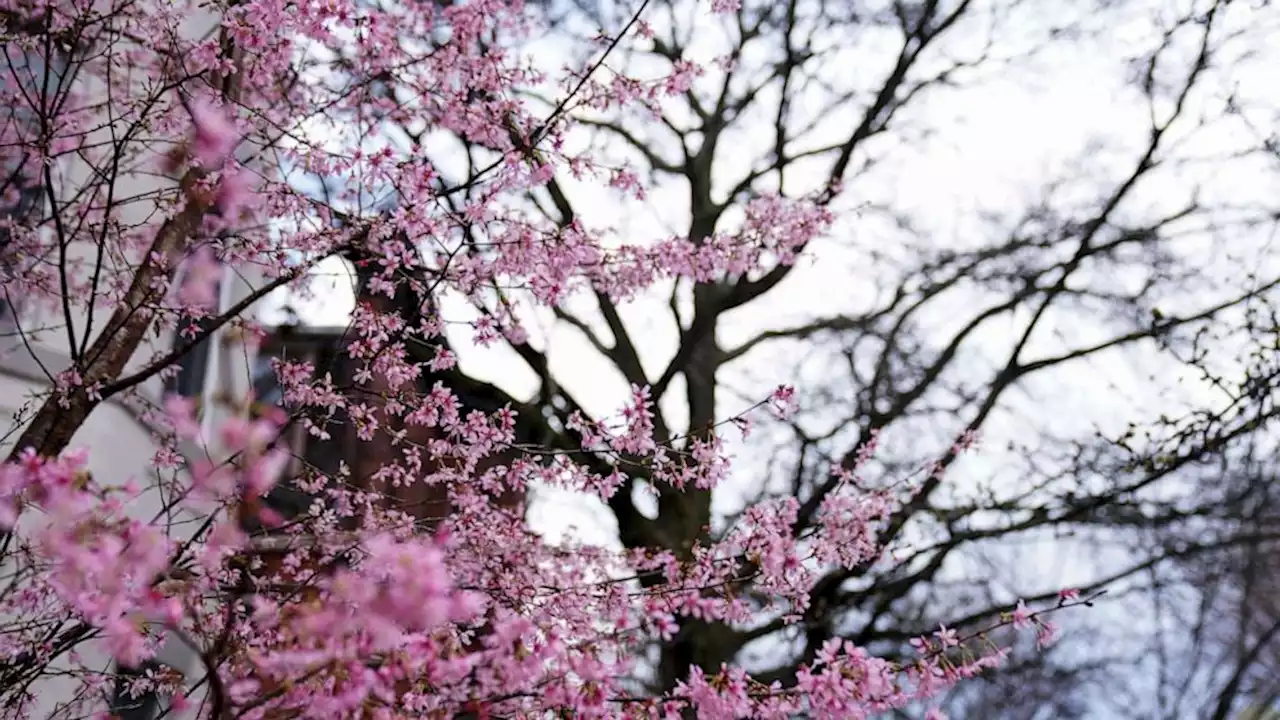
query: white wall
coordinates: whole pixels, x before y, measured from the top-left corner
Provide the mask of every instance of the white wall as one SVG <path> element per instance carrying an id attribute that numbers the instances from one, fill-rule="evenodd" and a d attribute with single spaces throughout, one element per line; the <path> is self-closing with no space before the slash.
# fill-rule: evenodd
<path id="1" fill-rule="evenodd" d="M 49 390 L 50 376 L 70 366 L 68 340 L 62 310 L 26 312 L 19 319 L 26 341 L 17 337 L 0 338 L 0 451 L 7 457 L 24 423 L 38 409 L 41 396 Z M 128 507 L 131 516 L 150 521 L 160 513 L 163 500 L 155 490 L 155 475 L 150 463 L 158 445 L 138 415 L 117 402 L 108 402 L 97 408 L 73 438 L 72 447 L 88 447 L 90 470 L 98 484 L 117 486 L 131 479 L 150 489 Z M 156 197 L 174 191 L 175 181 L 156 172 L 155 152 L 139 150 L 114 183 L 114 197 L 131 199 L 118 207 L 118 217 L 124 227 L 146 225 L 158 227 Z M 210 399 L 223 389 L 238 397 L 248 387 L 249 367 L 242 347 L 225 345 L 220 334 L 213 344 L 216 357 L 209 365 Z M 53 678 L 33 689 L 40 700 L 34 718 L 56 717 L 56 708 L 81 688 L 75 679 Z M 63 196 L 68 198 L 94 184 L 92 164 L 69 155 L 56 166 Z M 172 639 L 164 648 L 159 659 L 199 678 L 194 655 Z M 68 257 L 85 263 L 84 273 L 91 272 L 98 250 L 96 237 L 75 237 L 67 249 Z M 184 35 L 195 39 L 216 29 L 217 15 L 202 11 L 185 13 Z M 147 343 L 134 354 L 127 372 L 141 368 L 156 352 L 171 349 L 173 338 L 167 333 L 159 337 L 149 336 Z M 224 298 L 224 306 L 243 298 L 257 280 L 241 271 Z M 90 102 L 107 100 L 105 85 L 81 74 L 79 81 Z M 111 662 L 90 643 L 78 649 L 85 663 L 108 670 Z M 162 381 L 154 377 L 139 389 L 135 402 L 159 402 Z M 81 304 L 72 304 L 69 315 L 80 334 L 87 325 L 89 308 Z M 112 141 L 105 113 L 100 127 L 87 140 L 87 146 Z M 115 307 L 95 308 L 93 340 Z M 226 410 L 211 405 L 206 419 L 215 426 Z M 176 524 L 173 534 L 179 537 L 197 527 L 197 522 Z M 108 258 L 107 273 L 119 272 L 120 258 Z M 196 520 L 201 508 L 188 508 L 181 511 L 186 518 Z M 38 522 L 38 514 L 25 522 Z"/>
<path id="2" fill-rule="evenodd" d="M 166 143 L 142 144 L 127 144 L 118 155 L 123 158 L 113 184 L 113 215 L 125 230 L 141 229 L 153 235 L 177 196 L 177 177 L 166 176 L 160 167 L 161 153 L 174 146 Z M 85 303 L 73 302 L 68 309 L 57 307 L 30 308 L 24 313 L 20 321 L 28 342 L 48 351 L 67 356 L 69 347 L 66 318 L 69 314 L 78 341 L 88 332 L 90 344 L 97 338 L 115 306 L 104 302 L 94 308 L 90 325 L 90 309 Z M 55 183 L 63 199 L 82 198 L 95 189 L 104 198 L 106 185 L 101 179 L 101 172 L 110 165 L 110 154 L 86 159 L 82 152 L 64 154 L 54 166 Z M 121 78 L 113 79 L 112 88 L 83 69 L 76 74 L 77 91 L 84 93 L 85 103 L 109 105 L 111 98 L 144 97 L 156 91 L 124 90 Z M 96 232 L 73 238 L 66 249 L 67 261 L 81 281 L 89 281 L 98 262 L 99 244 Z M 110 146 L 131 129 L 131 120 L 102 113 L 93 131 L 86 136 L 84 146 L 90 152 Z M 217 14 L 193 7 L 174 12 L 183 17 L 182 34 L 189 39 L 204 38 L 217 31 Z M 130 359 L 129 370 L 139 370 L 157 352 L 166 352 L 172 348 L 173 338 L 169 332 L 158 337 L 149 334 L 142 349 Z M 227 302 L 239 301 L 257 282 L 257 278 L 241 271 Z M 125 259 L 108 256 L 103 263 L 103 280 L 119 280 L 120 268 L 126 266 Z M 136 72 L 130 79 L 139 85 L 155 83 Z M 128 48 L 128 43 L 118 43 L 113 53 L 120 57 Z M 68 225 L 73 225 L 77 219 L 75 211 L 62 215 Z M 178 95 L 171 89 L 162 98 L 171 103 Z M 152 133 L 135 131 L 134 136 L 146 137 Z M 126 261 L 136 264 L 141 252 Z M 167 140 L 181 140 L 181 133 L 176 133 Z M 118 250 L 118 243 L 108 242 L 108 248 Z M 250 149 L 247 143 L 241 148 L 242 154 Z M 61 260 L 54 255 L 45 262 Z M 44 229 L 53 236 L 52 226 Z"/>

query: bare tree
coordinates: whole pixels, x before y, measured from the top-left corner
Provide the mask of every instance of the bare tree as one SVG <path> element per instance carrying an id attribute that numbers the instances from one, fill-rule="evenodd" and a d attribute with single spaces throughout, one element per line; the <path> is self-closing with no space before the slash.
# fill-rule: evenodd
<path id="1" fill-rule="evenodd" d="M 1126 432 L 1115 444 L 1127 458 L 1127 469 L 1139 468 L 1151 476 L 1179 478 L 1186 492 L 1147 495 L 1099 514 L 1125 526 L 1161 564 L 1153 564 L 1129 608 L 1158 620 L 1153 632 L 1137 648 L 1148 661 L 1155 716 L 1232 718 L 1273 709 L 1278 699 L 1275 683 L 1280 637 L 1280 610 L 1275 601 L 1277 570 L 1274 556 L 1280 531 L 1277 509 L 1272 425 L 1277 374 L 1276 327 L 1273 299 L 1255 298 L 1245 305 L 1241 325 L 1203 325 L 1164 337 L 1164 350 L 1180 360 L 1212 393 L 1216 401 Z"/>

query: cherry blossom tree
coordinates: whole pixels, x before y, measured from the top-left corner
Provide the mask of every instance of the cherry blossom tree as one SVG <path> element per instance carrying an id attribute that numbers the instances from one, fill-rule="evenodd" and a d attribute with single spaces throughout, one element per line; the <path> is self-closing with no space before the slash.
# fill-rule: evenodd
<path id="1" fill-rule="evenodd" d="M 707 655 L 719 635 L 760 625 L 802 629 L 827 573 L 889 564 L 880 530 L 929 491 L 937 470 L 889 487 L 864 488 L 858 473 L 875 449 L 872 440 L 833 470 L 820 496 L 762 498 L 713 535 L 707 498 L 733 472 L 728 439 L 746 436 L 757 416 L 792 412 L 798 396 L 785 385 L 728 414 L 684 365 L 693 413 L 687 432 L 675 433 L 655 407 L 672 378 L 648 381 L 625 332 L 608 351 L 634 379 L 629 401 L 612 417 L 593 416 L 564 393 L 545 391 L 546 408 L 513 399 L 492 413 L 460 408 L 440 297 L 455 292 L 475 306 L 474 342 L 508 344 L 546 374 L 524 326 L 531 314 L 593 296 L 608 313 L 659 282 L 691 283 L 699 319 L 760 296 L 833 227 L 849 151 L 812 193 L 749 192 L 733 225 L 701 217 L 693 233 L 637 239 L 586 226 L 568 211 L 557 177 L 580 177 L 640 197 L 646 182 L 569 141 L 589 110 L 659 113 L 670 98 L 689 98 L 701 66 L 678 58 L 659 74 L 622 74 L 609 61 L 654 36 L 642 1 L 558 74 L 539 68 L 521 41 L 545 29 L 520 2 L 361 2 L 55 0 L 3 4 L 6 204 L 20 208 L 3 225 L 4 297 L 19 313 L 12 334 L 37 360 L 39 343 L 57 342 L 68 358 L 13 423 L 0 480 L 3 641 L 0 651 L 0 703 L 9 717 L 32 713 L 51 679 L 76 688 L 55 709 L 68 718 L 114 710 L 108 688 L 118 668 L 137 668 L 174 640 L 200 661 L 197 675 L 137 674 L 130 690 L 170 695 L 169 711 L 212 718 L 343 717 L 858 717 L 918 703 L 1002 661 L 1001 626 L 1030 630 L 1043 646 L 1056 632 L 1045 614 L 1092 600 L 1069 592 L 992 619 L 980 632 L 937 627 L 912 640 L 913 656 L 886 661 L 834 636 L 784 676 L 753 676 L 726 650 Z M 363 286 L 344 347 L 350 382 L 311 362 L 276 360 L 279 404 L 227 392 L 209 408 L 174 394 L 155 404 L 152 391 L 210 337 L 253 355 L 264 334 L 252 311 L 278 289 L 307 293 L 309 270 L 335 256 L 358 264 Z M 518 500 L 533 482 L 592 495 L 618 512 L 622 550 L 546 540 L 527 529 Z M 153 478 L 110 478 L 86 471 L 96 447 L 77 447 L 77 432 L 112 402 L 133 403 L 154 430 Z M 316 443 L 355 437 L 375 461 L 293 476 L 283 432 L 297 425 Z M 462 143 L 470 167 L 459 181 L 432 162 L 427 148 L 440 134 Z M 645 521 L 628 496 L 638 479 L 657 490 L 665 524 Z M 314 501 L 286 516 L 271 501 L 285 483 Z M 705 357 L 707 328 L 695 318 L 681 356 Z M 443 497 L 448 511 L 430 516 L 391 498 Z M 929 13 L 906 22 L 921 43 L 946 27 Z M 743 21 L 740 3 L 718 0 L 698 9 Z M 135 500 L 151 491 L 164 499 L 158 512 L 139 517 Z M 561 217 L 538 214 L 529 200 L 548 193 Z M 973 443 L 965 433 L 944 454 L 944 465 Z M 306 187 L 314 177 L 341 179 L 338 191 Z M 227 268 L 245 281 L 228 305 Z"/>

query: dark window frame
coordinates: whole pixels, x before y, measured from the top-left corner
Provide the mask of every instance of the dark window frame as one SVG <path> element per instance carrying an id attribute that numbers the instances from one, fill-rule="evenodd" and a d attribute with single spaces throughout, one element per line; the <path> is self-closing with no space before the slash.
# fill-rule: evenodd
<path id="1" fill-rule="evenodd" d="M 12 204 L 0 205 L 0 216 L 10 219 L 13 224 L 24 224 L 30 221 L 32 215 L 40 216 L 46 205 L 44 178 L 37 176 L 34 181 L 23 170 L 33 163 L 27 153 L 23 152 L 15 162 L 0 166 L 0 196 L 15 190 L 18 198 Z M 21 83 L 43 80 L 51 69 L 57 87 L 51 89 L 56 93 L 62 92 L 70 66 L 70 59 L 67 53 L 55 49 L 49 57 L 23 50 L 15 45 L 0 44 L 0 48 L 9 66 L 7 81 Z M 22 311 L 21 303 L 0 290 L 0 331 L 7 331 L 17 327 Z M 9 223 L 0 224 L 0 285 L 9 280 L 12 274 L 18 271 L 8 252 L 12 231 Z M 0 117 L 0 124 L 32 124 L 38 122 L 29 109 L 19 106 L 9 108 L 6 116 Z M 46 92 L 45 83 L 41 81 L 41 87 L 30 90 L 41 96 Z M 21 58 L 20 62 L 14 63 L 14 49 Z"/>
<path id="2" fill-rule="evenodd" d="M 281 479 L 273 486 L 264 499 L 267 505 L 280 514 L 287 522 L 305 513 L 317 497 L 298 489 L 294 481 L 311 466 L 325 473 L 336 473 L 337 463 L 347 458 L 346 435 L 338 430 L 346 421 L 341 412 L 334 419 L 333 438 L 322 442 L 312 437 L 300 420 L 294 420 L 285 427 L 277 441 L 288 449 L 292 458 Z M 288 411 L 272 363 L 273 359 L 288 362 L 311 362 L 319 373 L 331 372 L 338 384 L 342 384 L 346 370 L 340 352 L 334 352 L 341 337 L 327 333 L 318 333 L 286 331 L 271 337 L 258 349 L 251 380 L 256 401 Z M 245 530 L 252 533 L 272 534 L 272 530 L 251 521 Z M 319 453 L 327 451 L 327 459 Z"/>
<path id="3" fill-rule="evenodd" d="M 219 278 L 215 286 L 215 294 L 218 299 L 218 310 L 197 319 L 185 313 L 179 315 L 173 332 L 171 349 L 176 351 L 186 346 L 192 338 L 184 331 L 194 325 L 197 341 L 176 363 L 179 371 L 165 377 L 163 391 L 165 395 L 175 394 L 182 397 L 202 399 L 211 381 L 210 374 L 213 363 L 212 354 L 215 348 L 215 324 L 221 311 L 221 298 L 226 280 L 225 276 Z M 185 258 L 172 287 L 176 287 L 182 282 L 186 263 Z M 203 403 L 197 403 L 197 416 L 203 415 Z"/>
<path id="4" fill-rule="evenodd" d="M 28 87 L 20 102 L 8 108 L 8 115 L 0 115 L 0 124 L 19 123 L 38 125 L 41 121 L 36 111 L 31 108 L 32 102 L 57 113 L 75 81 L 78 69 L 78 55 L 87 47 L 75 33 L 67 30 L 51 33 L 45 15 L 28 17 L 19 15 L 8 18 L 8 28 L 17 39 L 26 36 L 37 40 L 34 47 L 25 48 L 17 41 L 0 42 L 0 59 L 7 81 Z M 34 162 L 25 151 L 12 166 L 0 166 L 0 194 L 16 184 L 19 197 L 16 203 L 7 207 L 0 206 L 0 215 L 14 218 L 17 223 L 29 222 L 33 213 L 38 224 L 46 221 L 42 216 L 48 206 L 44 173 L 37 173 L 34 182 L 24 176 L 23 169 Z M 0 338 L 17 334 L 24 309 L 24 298 L 10 296 L 2 287 L 14 274 L 22 272 L 12 257 L 7 257 L 11 231 L 7 226 L 0 229 Z"/>
<path id="5" fill-rule="evenodd" d="M 157 671 L 169 666 L 154 659 L 142 662 L 138 667 L 116 665 L 116 677 L 108 710 L 114 716 L 120 720 L 153 720 L 161 713 L 167 697 L 155 691 L 147 691 L 132 696 L 129 691 L 132 679 L 143 677 L 148 670 Z"/>

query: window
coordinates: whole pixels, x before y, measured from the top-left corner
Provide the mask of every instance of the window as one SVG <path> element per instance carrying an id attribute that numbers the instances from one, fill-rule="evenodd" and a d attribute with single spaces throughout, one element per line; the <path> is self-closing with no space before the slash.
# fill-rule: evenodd
<path id="1" fill-rule="evenodd" d="M 9 266 L 9 251 L 12 235 L 12 227 L 30 222 L 36 218 L 43 205 L 43 187 L 20 164 L 20 159 L 3 164 L 10 167 L 0 166 L 0 219 L 0 256 L 5 262 L 0 277 L 6 282 L 11 279 L 13 268 Z"/>
<path id="2" fill-rule="evenodd" d="M 174 336 L 174 350 L 185 347 L 192 337 L 201 337 L 200 341 L 178 362 L 179 371 L 166 379 L 165 394 L 175 394 L 191 398 L 198 398 L 203 396 L 209 373 L 212 323 L 214 318 L 210 317 L 194 320 L 185 315 L 180 317 Z M 194 330 L 195 335 L 190 334 L 189 330 Z"/>
<path id="3" fill-rule="evenodd" d="M 284 472 L 284 476 L 273 486 L 264 499 L 268 507 L 278 513 L 287 521 L 305 513 L 312 501 L 312 497 L 296 488 L 292 481 L 299 469 L 299 463 L 294 460 Z M 283 392 L 272 363 L 280 355 L 264 348 L 255 361 L 253 369 L 253 391 L 256 402 L 262 407 L 284 407 Z M 297 449 L 306 444 L 307 432 L 301 423 L 296 422 L 283 429 L 277 442 L 289 448 L 295 458 L 302 454 Z M 245 528 L 253 531 L 261 528 Z"/>
<path id="4" fill-rule="evenodd" d="M 325 441 L 313 437 L 299 417 L 285 427 L 278 441 L 287 447 L 296 459 L 264 498 L 267 505 L 277 512 L 287 521 L 306 513 L 314 500 L 314 496 L 299 489 L 294 480 L 306 473 L 317 473 L 330 477 L 336 476 L 343 461 L 349 459 L 346 449 L 347 437 L 340 429 L 345 422 L 340 412 L 328 426 L 333 437 Z M 297 411 L 285 405 L 282 390 L 272 364 L 274 360 L 312 363 L 319 373 L 332 372 L 336 383 L 341 384 L 344 370 L 336 337 L 326 333 L 315 334 L 303 332 L 296 335 L 287 331 L 269 338 L 260 350 L 253 366 L 253 391 L 258 405 L 280 407 L 288 411 Z M 244 530 L 251 532 L 265 531 L 254 522 Z"/>
<path id="5" fill-rule="evenodd" d="M 16 327 L 20 308 L 17 288 L 12 287 L 11 282 L 21 271 L 12 244 L 14 226 L 36 225 L 45 207 L 44 179 L 29 147 L 36 141 L 48 115 L 52 114 L 69 88 L 69 54 L 55 47 L 46 56 L 43 42 L 24 42 L 19 34 L 16 39 L 0 43 L 0 127 L 0 336 L 7 335 Z M 42 33 L 39 23 L 18 24 L 18 32 Z"/>
<path id="6" fill-rule="evenodd" d="M 150 672 L 153 676 L 169 668 L 158 662 L 153 660 L 145 662 L 137 668 L 117 666 L 117 676 L 109 708 L 109 712 L 120 720 L 154 720 L 159 715 L 164 699 L 160 693 L 148 690 L 139 691 L 134 688 L 135 683 Z"/>
<path id="7" fill-rule="evenodd" d="M 280 442 L 286 443 L 296 460 L 265 498 L 267 504 L 289 521 L 306 512 L 316 497 L 299 490 L 298 478 L 337 478 L 343 465 L 355 470 L 364 453 L 370 452 L 369 447 L 349 433 L 350 421 L 345 411 L 339 407 L 330 418 L 322 412 L 310 416 L 316 422 L 326 424 L 331 437 L 321 440 L 309 434 L 303 423 L 295 419 L 281 435 Z M 255 396 L 261 405 L 282 407 L 295 415 L 300 409 L 285 405 L 272 361 L 310 362 L 319 377 L 329 373 L 336 388 L 347 389 L 354 385 L 353 374 L 357 365 L 346 352 L 347 332 L 339 328 L 281 328 L 263 343 L 254 367 L 253 382 Z M 444 381 L 455 393 L 464 413 L 474 410 L 490 413 L 500 410 L 506 404 L 482 383 L 469 382 L 457 372 L 425 373 L 419 377 L 417 391 L 426 393 L 438 381 Z M 255 524 L 244 529 L 249 532 L 264 532 L 262 528 Z M 530 442 L 531 438 L 521 437 L 521 442 Z"/>
<path id="8" fill-rule="evenodd" d="M 0 70 L 0 91 L 6 96 L 0 105 L 7 108 L 0 120 L 0 332 L 7 332 L 16 326 L 18 310 L 14 305 L 17 299 L 9 289 L 17 270 L 12 246 L 13 228 L 36 221 L 43 206 L 43 183 L 23 146 L 31 141 L 39 120 L 28 103 L 24 106 L 23 97 L 34 99 L 30 93 L 23 94 L 21 87 L 44 73 L 38 70 L 43 64 L 34 53 L 26 53 L 6 45 L 3 54 L 16 63 L 8 74 Z"/>
<path id="9" fill-rule="evenodd" d="M 172 347 L 175 351 L 188 346 L 193 338 L 199 338 L 198 342 L 177 362 L 178 372 L 165 378 L 164 394 L 175 394 L 189 398 L 203 399 L 207 389 L 216 373 L 214 348 L 216 344 L 214 330 L 219 311 L 225 304 L 225 294 L 227 287 L 225 268 L 223 275 L 216 283 L 214 293 L 218 301 L 214 312 L 197 319 L 185 314 L 180 315 L 173 334 Z M 188 267 L 185 261 L 179 270 L 172 287 L 180 287 Z M 197 403 L 198 411 L 204 403 Z"/>

